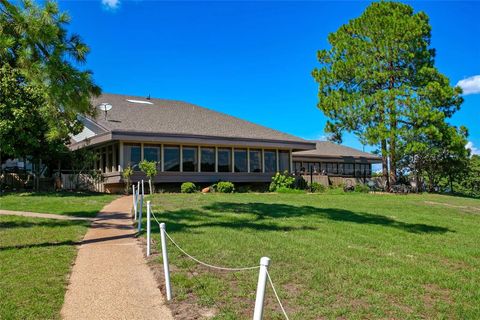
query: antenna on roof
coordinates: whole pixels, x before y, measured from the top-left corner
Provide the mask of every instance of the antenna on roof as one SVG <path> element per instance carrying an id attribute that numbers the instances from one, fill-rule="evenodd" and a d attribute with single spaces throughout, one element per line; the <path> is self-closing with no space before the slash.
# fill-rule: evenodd
<path id="1" fill-rule="evenodd" d="M 112 109 L 112 105 L 111 105 L 107 103 L 103 103 L 98 106 L 98 108 L 103 111 L 104 111 L 104 116 L 106 121 L 107 119 L 107 112 Z"/>
<path id="2" fill-rule="evenodd" d="M 146 99 L 149 100 L 151 99 L 150 95 L 150 93 Z"/>

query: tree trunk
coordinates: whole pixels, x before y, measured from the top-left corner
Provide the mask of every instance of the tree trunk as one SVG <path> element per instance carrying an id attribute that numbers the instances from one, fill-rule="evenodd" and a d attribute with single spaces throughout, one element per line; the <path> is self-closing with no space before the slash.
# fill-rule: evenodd
<path id="1" fill-rule="evenodd" d="M 381 143 L 382 163 L 382 174 L 386 184 L 386 191 L 389 191 L 390 189 L 390 185 L 388 171 L 388 159 L 387 148 L 387 144 L 385 139 L 382 139 Z"/>
<path id="2" fill-rule="evenodd" d="M 149 187 L 150 195 L 153 195 L 154 192 L 152 184 L 152 180 L 153 179 L 149 178 Z"/>

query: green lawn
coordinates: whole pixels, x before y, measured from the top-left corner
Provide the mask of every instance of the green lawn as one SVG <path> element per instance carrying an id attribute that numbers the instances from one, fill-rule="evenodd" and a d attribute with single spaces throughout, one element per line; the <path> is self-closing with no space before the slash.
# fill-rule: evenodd
<path id="1" fill-rule="evenodd" d="M 110 202 L 118 196 L 112 195 L 96 193 L 72 192 L 59 192 L 57 193 L 12 193 L 0 197 L 0 209 L 9 210 L 60 214 L 74 216 L 94 217 L 102 207 Z"/>
<path id="2" fill-rule="evenodd" d="M 161 221 L 167 222 L 167 230 L 175 240 L 189 252 L 200 259 L 213 264 L 227 266 L 246 266 L 257 265 L 261 256 L 271 257 L 270 273 L 291 319 L 368 319 L 372 318 L 407 319 L 480 319 L 480 200 L 436 195 L 355 194 L 192 194 L 159 194 L 150 198 Z M 199 266 L 183 256 L 169 243 L 170 262 L 172 266 L 172 283 L 175 299 L 172 308 L 196 313 L 199 308 L 216 310 L 218 319 L 251 319 L 258 271 L 234 273 L 216 272 Z M 274 299 L 272 291 L 268 289 L 265 319 L 281 319 L 280 310 Z M 155 225 L 155 241 L 159 242 L 158 229 Z M 154 261 L 162 263 L 157 256 Z"/>
<path id="3" fill-rule="evenodd" d="M 13 216 L 0 216 L 0 319 L 60 319 L 59 313 L 63 303 L 67 282 L 67 278 L 76 254 L 75 242 L 80 241 L 87 228 L 86 222 L 77 221 L 64 221 L 49 219 L 29 218 Z"/>
<path id="4" fill-rule="evenodd" d="M 81 240 L 87 229 L 88 223 L 81 221 L 69 221 L 0 215 L 0 319 L 59 319 L 67 283 L 67 279 L 76 255 L 76 244 Z M 21 194 L 10 194 L 0 197 L 0 209 L 61 214 L 76 216 L 94 216 L 106 204 L 113 200 L 117 196 L 109 195 L 82 193 L 25 193 Z"/>

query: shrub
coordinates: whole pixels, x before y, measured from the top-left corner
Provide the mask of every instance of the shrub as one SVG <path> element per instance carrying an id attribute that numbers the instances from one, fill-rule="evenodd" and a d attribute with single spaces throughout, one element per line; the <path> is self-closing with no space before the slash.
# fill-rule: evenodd
<path id="1" fill-rule="evenodd" d="M 220 181 L 215 185 L 215 189 L 217 192 L 224 193 L 233 193 L 235 190 L 234 184 L 232 182 L 224 181 Z"/>
<path id="2" fill-rule="evenodd" d="M 320 193 L 322 193 L 326 191 L 326 187 L 324 185 L 317 182 L 313 182 L 310 187 L 311 188 L 311 192 Z"/>
<path id="3" fill-rule="evenodd" d="M 278 172 L 272 177 L 272 181 L 270 185 L 269 190 L 270 192 L 274 192 L 281 188 L 293 188 L 295 182 L 295 178 L 292 176 L 286 171 L 283 174 Z"/>
<path id="4" fill-rule="evenodd" d="M 371 190 L 370 189 L 367 185 L 363 184 L 357 184 L 354 189 L 356 193 L 357 192 L 363 193 L 367 193 Z"/>
<path id="5" fill-rule="evenodd" d="M 181 193 L 192 193 L 196 192 L 196 187 L 194 183 L 190 182 L 183 182 L 181 186 Z"/>
<path id="6" fill-rule="evenodd" d="M 305 192 L 304 190 L 289 188 L 283 187 L 279 187 L 281 188 L 277 188 L 276 191 L 278 193 L 296 194 L 304 194 Z"/>

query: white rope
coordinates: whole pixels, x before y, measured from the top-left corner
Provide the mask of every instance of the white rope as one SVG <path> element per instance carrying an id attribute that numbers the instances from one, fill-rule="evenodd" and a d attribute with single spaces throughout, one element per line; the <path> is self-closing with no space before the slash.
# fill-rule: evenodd
<path id="1" fill-rule="evenodd" d="M 246 267 L 232 268 L 226 267 L 222 267 L 211 265 L 207 263 L 201 261 L 194 257 L 189 254 L 178 245 L 170 236 L 166 231 L 165 233 L 172 243 L 184 254 L 190 258 L 198 263 L 211 268 L 220 270 L 231 271 L 240 271 L 251 270 L 260 268 L 260 266 Z"/>
<path id="2" fill-rule="evenodd" d="M 275 296 L 279 304 L 284 315 L 287 320 L 289 320 L 289 318 L 281 302 L 279 297 L 273 284 L 273 282 L 268 271 L 268 269 L 266 269 L 267 277 L 268 275 L 269 282 L 273 290 Z"/>
<path id="3" fill-rule="evenodd" d="M 251 270 L 260 268 L 260 266 L 249 267 L 245 267 L 233 268 L 216 266 L 203 262 L 189 254 L 176 243 L 166 231 L 165 232 L 166 235 L 174 245 L 185 255 L 191 259 L 202 265 L 215 269 L 229 271 L 240 271 Z M 153 211 L 151 209 L 151 213 L 155 220 L 159 226 L 160 228 L 160 223 L 156 217 Z"/>

